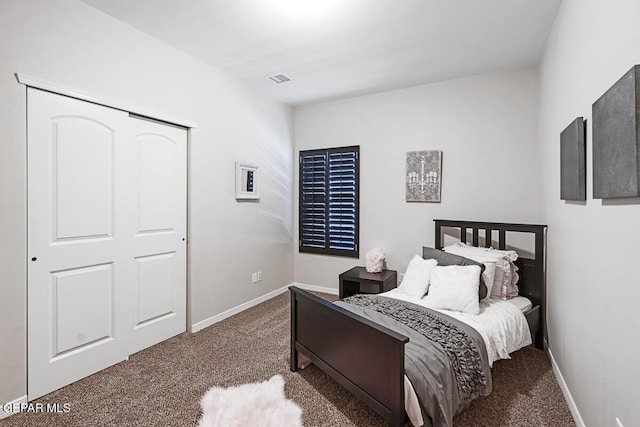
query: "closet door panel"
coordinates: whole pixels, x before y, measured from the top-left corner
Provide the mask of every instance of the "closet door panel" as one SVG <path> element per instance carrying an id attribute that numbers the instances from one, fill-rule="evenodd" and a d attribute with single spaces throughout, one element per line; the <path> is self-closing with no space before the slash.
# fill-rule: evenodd
<path id="1" fill-rule="evenodd" d="M 55 223 L 54 223 L 56 240 L 87 238 L 112 237 L 114 222 L 113 202 L 114 192 L 114 131 L 101 123 L 84 117 L 63 116 L 53 119 L 52 175 Z"/>
<path id="2" fill-rule="evenodd" d="M 131 256 L 135 261 L 134 295 L 133 352 L 140 350 L 186 331 L 186 199 L 187 133 L 185 129 L 148 120 L 132 118 L 136 159 L 134 166 L 134 187 L 137 203 L 134 210 L 135 224 Z"/>
<path id="3" fill-rule="evenodd" d="M 120 249 L 125 242 L 128 227 L 127 220 L 115 213 L 126 208 L 128 202 L 126 176 L 116 171 L 129 169 L 126 148 L 130 140 L 129 119 L 127 113 L 30 88 L 28 92 L 28 382 L 28 398 L 33 399 L 125 359 L 129 353 L 127 321 L 130 315 L 130 283 L 131 267 Z"/>

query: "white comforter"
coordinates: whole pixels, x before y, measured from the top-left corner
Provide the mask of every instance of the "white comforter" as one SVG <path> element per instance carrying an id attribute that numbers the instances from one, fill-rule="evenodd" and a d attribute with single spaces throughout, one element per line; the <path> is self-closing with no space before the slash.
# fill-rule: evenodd
<path id="1" fill-rule="evenodd" d="M 497 360 L 510 358 L 509 354 L 532 343 L 530 333 L 526 319 L 521 310 L 507 301 L 496 299 L 489 299 L 480 303 L 480 314 L 474 315 L 446 310 L 436 310 L 464 322 L 478 331 L 484 340 L 487 350 L 490 366 Z M 417 397 L 407 377 L 405 375 L 405 408 L 413 426 L 420 426 L 424 424 Z M 396 288 L 379 295 L 410 302 L 426 307 L 423 300 L 408 296 Z"/>

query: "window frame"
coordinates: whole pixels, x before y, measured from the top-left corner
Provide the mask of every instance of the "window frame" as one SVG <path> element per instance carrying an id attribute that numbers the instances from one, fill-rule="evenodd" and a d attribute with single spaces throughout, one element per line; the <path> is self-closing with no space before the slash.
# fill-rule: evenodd
<path id="1" fill-rule="evenodd" d="M 299 169 L 298 180 L 299 188 L 298 194 L 299 200 L 298 213 L 299 219 L 298 223 L 299 241 L 298 249 L 300 253 L 312 253 L 354 258 L 359 258 L 359 221 L 360 175 L 359 160 L 360 146 L 356 145 L 352 146 L 336 147 L 319 149 L 303 150 L 299 150 Z M 329 212 L 331 204 L 330 197 L 330 179 L 329 172 L 330 168 L 329 159 L 331 154 L 346 153 L 355 153 L 354 181 L 354 211 L 355 215 L 354 226 L 354 250 L 348 249 L 336 249 L 330 247 L 330 239 L 331 235 L 329 225 Z M 303 189 L 303 156 L 316 155 L 325 154 L 325 179 L 324 183 L 325 193 L 325 205 L 324 220 L 325 224 L 324 239 L 324 247 L 303 246 L 303 221 L 306 217 L 303 213 L 304 204 Z"/>

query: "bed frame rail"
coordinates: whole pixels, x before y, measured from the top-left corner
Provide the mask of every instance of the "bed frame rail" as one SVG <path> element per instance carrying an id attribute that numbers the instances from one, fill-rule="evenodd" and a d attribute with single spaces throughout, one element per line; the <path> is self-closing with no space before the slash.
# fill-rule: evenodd
<path id="1" fill-rule="evenodd" d="M 295 286 L 289 287 L 291 300 L 291 349 L 290 368 L 294 373 L 298 368 L 298 352 L 308 357 L 313 363 L 369 406 L 393 426 L 404 426 L 405 420 L 404 395 L 404 344 L 409 341 L 407 337 L 346 310 Z"/>

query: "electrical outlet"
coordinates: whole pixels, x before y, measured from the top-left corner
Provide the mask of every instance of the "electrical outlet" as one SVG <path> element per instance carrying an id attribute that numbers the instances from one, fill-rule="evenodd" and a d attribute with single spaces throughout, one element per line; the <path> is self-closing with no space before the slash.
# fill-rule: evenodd
<path id="1" fill-rule="evenodd" d="M 262 281 L 262 271 L 258 271 L 256 274 L 257 281 Z"/>
<path id="2" fill-rule="evenodd" d="M 398 283 L 401 283 L 403 281 L 405 273 L 399 273 L 398 277 L 399 281 Z"/>
<path id="3" fill-rule="evenodd" d="M 251 282 L 253 284 L 257 282 L 257 275 L 256 273 L 252 273 L 252 277 Z"/>
<path id="4" fill-rule="evenodd" d="M 623 427 L 623 425 L 619 418 L 617 416 L 616 418 L 616 427 Z"/>

